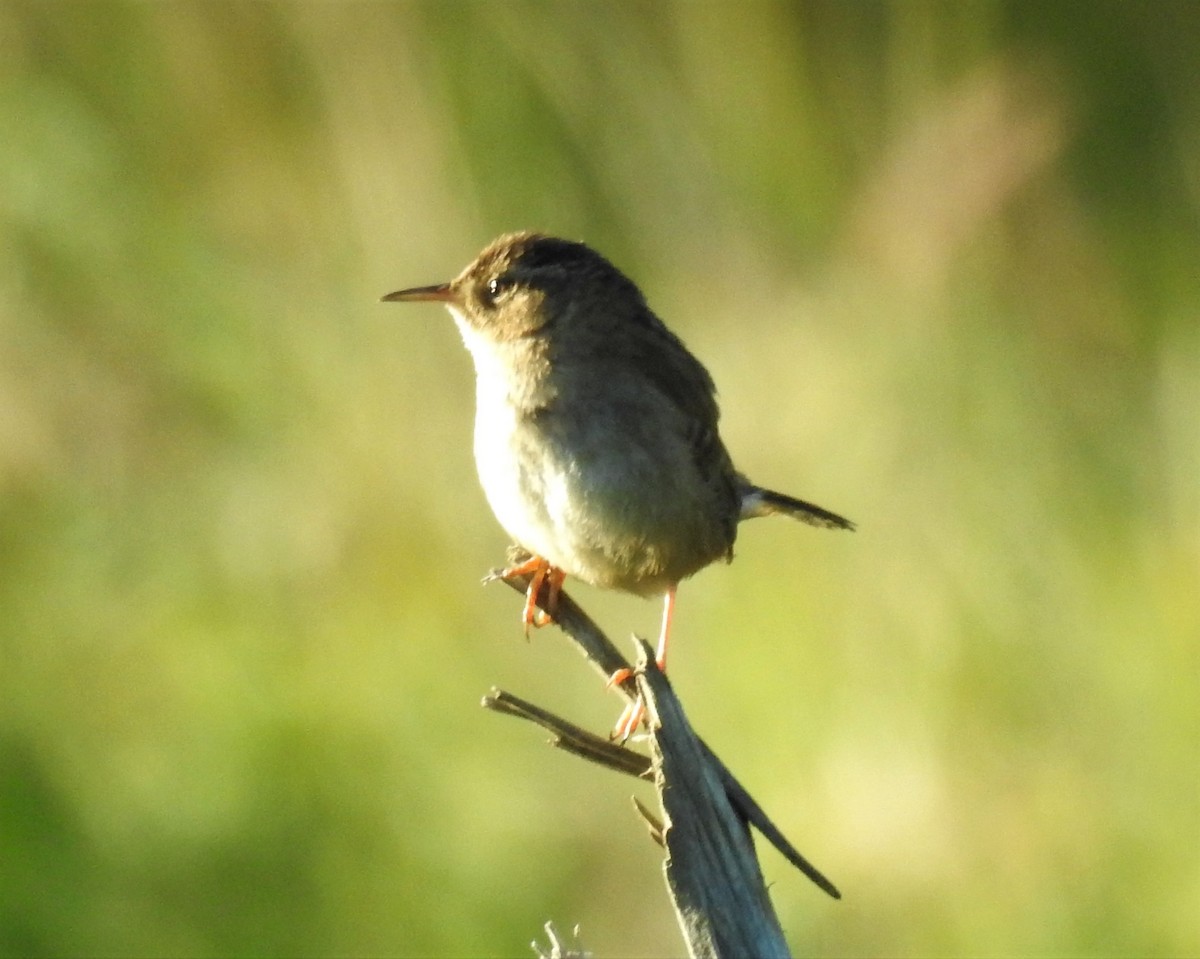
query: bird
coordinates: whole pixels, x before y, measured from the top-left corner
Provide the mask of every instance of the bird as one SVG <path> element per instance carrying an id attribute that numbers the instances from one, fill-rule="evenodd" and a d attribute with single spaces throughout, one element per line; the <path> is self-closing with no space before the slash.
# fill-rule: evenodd
<path id="1" fill-rule="evenodd" d="M 804 500 L 757 485 L 736 469 L 720 434 L 716 385 L 706 368 L 652 310 L 638 286 L 600 253 L 583 243 L 532 231 L 503 234 L 485 247 L 452 281 L 406 289 L 383 295 L 383 302 L 436 302 L 447 307 L 473 360 L 476 379 L 474 454 L 480 483 L 497 521 L 530 558 L 497 574 L 530 578 L 522 615 L 525 631 L 552 621 L 559 592 L 566 576 L 594 586 L 662 599 L 663 609 L 655 659 L 664 672 L 679 583 L 712 563 L 731 560 L 740 521 L 781 514 L 820 528 L 854 530 L 851 520 Z M 624 740 L 636 729 L 645 711 L 635 702 L 620 717 L 613 737 Z M 628 679 L 627 669 L 610 676 L 610 686 Z M 548 588 L 544 610 L 537 607 L 544 584 Z"/>

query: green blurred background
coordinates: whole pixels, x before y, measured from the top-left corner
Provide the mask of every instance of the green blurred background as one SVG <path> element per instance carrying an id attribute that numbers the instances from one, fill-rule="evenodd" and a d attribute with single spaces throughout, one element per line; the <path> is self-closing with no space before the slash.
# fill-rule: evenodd
<path id="1" fill-rule="evenodd" d="M 471 365 L 444 310 L 378 304 L 389 289 L 449 279 L 496 233 L 529 226 L 589 241 L 626 270 L 711 370 L 722 391 L 726 442 L 749 475 L 853 517 L 861 532 L 838 536 L 775 520 L 744 527 L 735 564 L 705 571 L 682 588 L 671 673 L 696 725 L 846 897 L 830 902 L 768 849 L 763 866 L 794 950 L 800 955 L 1186 955 L 1200 947 L 1200 4 L 892 3 L 0 4 L 0 953 L 7 955 L 521 955 L 549 918 L 601 956 L 680 954 L 658 858 L 628 804 L 636 785 L 545 748 L 541 733 L 478 709 L 494 682 L 603 731 L 620 705 L 552 628 L 522 641 L 515 594 L 477 584 L 507 546 L 478 489 L 470 453 Z M 574 591 L 616 638 L 655 629 L 657 604 Z"/>

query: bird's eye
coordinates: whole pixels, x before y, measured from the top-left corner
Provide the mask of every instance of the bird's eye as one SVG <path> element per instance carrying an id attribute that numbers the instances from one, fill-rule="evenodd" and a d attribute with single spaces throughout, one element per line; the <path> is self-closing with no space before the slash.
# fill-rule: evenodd
<path id="1" fill-rule="evenodd" d="M 486 283 L 486 297 L 489 303 L 494 303 L 507 291 L 514 285 L 514 281 L 510 278 L 505 276 L 493 278 Z"/>

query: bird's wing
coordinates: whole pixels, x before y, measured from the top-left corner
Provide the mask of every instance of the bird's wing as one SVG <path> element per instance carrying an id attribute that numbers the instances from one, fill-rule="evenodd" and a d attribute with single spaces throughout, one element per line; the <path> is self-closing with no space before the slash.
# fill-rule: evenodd
<path id="1" fill-rule="evenodd" d="M 705 431 L 716 432 L 719 413 L 714 382 L 706 369 L 648 307 L 643 307 L 636 319 L 625 328 L 629 334 L 613 341 L 613 348 L 623 353 L 620 359 L 629 363 L 664 396 L 670 400 L 685 419 L 695 421 L 698 433 Z"/>
<path id="2" fill-rule="evenodd" d="M 628 328 L 630 335 L 613 345 L 624 354 L 619 358 L 636 368 L 641 378 L 670 402 L 677 414 L 675 423 L 692 452 L 693 461 L 700 476 L 730 504 L 730 540 L 737 518 L 737 505 L 740 501 L 736 474 L 729 454 L 719 434 L 719 410 L 714 382 L 706 369 L 648 307 L 644 307 L 636 319 Z"/>

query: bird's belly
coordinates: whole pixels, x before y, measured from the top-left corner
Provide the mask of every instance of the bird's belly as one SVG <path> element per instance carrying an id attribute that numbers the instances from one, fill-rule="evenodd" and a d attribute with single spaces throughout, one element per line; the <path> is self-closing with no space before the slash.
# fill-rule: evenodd
<path id="1" fill-rule="evenodd" d="M 579 444 L 556 444 L 554 437 L 521 421 L 505 405 L 487 405 L 476 411 L 475 455 L 481 484 L 497 520 L 518 545 L 586 583 L 646 595 L 659 593 L 717 559 L 727 556 L 732 545 L 732 531 L 713 521 L 710 506 L 681 499 L 673 486 L 675 478 L 666 465 L 647 461 L 635 472 L 619 459 L 605 467 L 579 455 Z"/>
<path id="2" fill-rule="evenodd" d="M 505 451 L 496 449 L 496 444 L 491 441 L 482 442 L 477 434 L 475 450 L 478 475 L 488 502 L 497 520 L 514 542 L 532 553 L 548 558 L 554 543 L 548 537 L 547 518 L 540 504 L 540 492 L 533 476 L 524 468 L 520 462 Z"/>
<path id="3" fill-rule="evenodd" d="M 478 476 L 488 502 L 497 520 L 517 545 L 558 565 L 555 529 L 545 504 L 547 485 L 553 482 L 553 476 L 517 428 L 516 418 L 506 405 L 485 407 L 482 403 L 477 411 L 474 448 Z"/>

